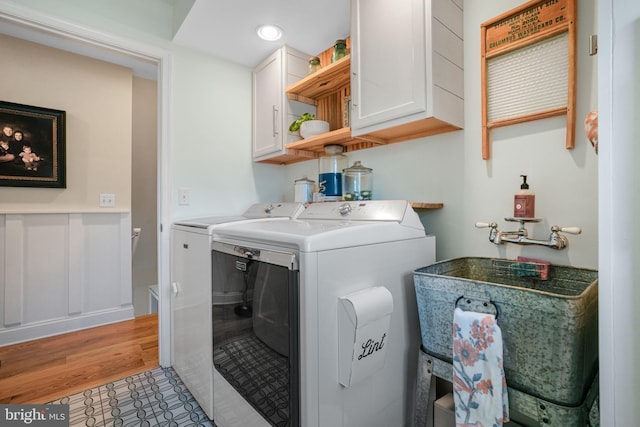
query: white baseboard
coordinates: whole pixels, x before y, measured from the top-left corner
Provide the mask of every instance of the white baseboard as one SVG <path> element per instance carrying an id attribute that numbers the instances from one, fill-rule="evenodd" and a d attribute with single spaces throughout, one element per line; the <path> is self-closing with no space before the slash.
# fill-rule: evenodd
<path id="1" fill-rule="evenodd" d="M 122 308 L 114 309 L 91 313 L 84 314 L 71 317 L 33 324 L 8 328 L 0 330 L 0 346 L 4 346 L 32 340 L 90 328 L 118 322 L 133 319 L 133 307 L 129 306 Z"/>

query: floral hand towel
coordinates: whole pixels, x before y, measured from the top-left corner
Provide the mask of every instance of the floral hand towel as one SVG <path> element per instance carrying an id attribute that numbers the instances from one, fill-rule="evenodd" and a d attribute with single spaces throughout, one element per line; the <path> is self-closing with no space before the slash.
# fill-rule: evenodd
<path id="1" fill-rule="evenodd" d="M 503 347 L 501 331 L 496 322 L 494 315 L 467 311 L 456 308 L 454 314 L 453 337 L 453 382 L 456 423 L 458 427 L 474 426 L 479 427 L 499 427 L 509 420 L 507 387 L 503 367 Z"/>

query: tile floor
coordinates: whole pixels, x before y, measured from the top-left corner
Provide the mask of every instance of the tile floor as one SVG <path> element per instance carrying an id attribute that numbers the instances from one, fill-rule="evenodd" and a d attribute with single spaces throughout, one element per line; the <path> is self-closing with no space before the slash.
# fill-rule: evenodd
<path id="1" fill-rule="evenodd" d="M 198 426 L 215 427 L 215 424 L 210 421 L 172 368 L 157 368 L 56 400 L 51 404 L 69 404 L 70 427 L 83 426 Z"/>

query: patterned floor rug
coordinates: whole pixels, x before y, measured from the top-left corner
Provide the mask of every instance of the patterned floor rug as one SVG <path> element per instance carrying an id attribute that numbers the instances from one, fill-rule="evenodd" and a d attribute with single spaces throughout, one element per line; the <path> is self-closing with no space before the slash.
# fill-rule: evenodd
<path id="1" fill-rule="evenodd" d="M 53 401 L 52 404 L 69 404 L 70 427 L 81 426 L 97 427 L 108 426 L 204 426 L 215 427 L 215 424 L 210 421 L 173 369 L 159 367 L 154 369 Z"/>

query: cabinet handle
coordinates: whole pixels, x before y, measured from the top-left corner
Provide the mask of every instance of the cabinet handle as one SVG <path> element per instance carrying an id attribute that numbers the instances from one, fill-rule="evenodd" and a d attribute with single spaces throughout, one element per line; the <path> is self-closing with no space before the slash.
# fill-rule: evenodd
<path id="1" fill-rule="evenodd" d="M 277 128 L 277 116 L 278 110 L 274 104 L 272 108 L 273 124 L 273 137 L 275 137 L 278 135 Z"/>
<path id="2" fill-rule="evenodd" d="M 351 106 L 351 110 L 354 111 L 357 109 L 357 104 L 353 102 L 353 100 L 352 99 Z M 353 79 L 357 78 L 357 74 L 356 72 L 352 72 L 352 75 Z"/>
<path id="3" fill-rule="evenodd" d="M 178 295 L 179 291 L 179 284 L 176 282 L 172 282 L 172 286 L 174 295 Z"/>

